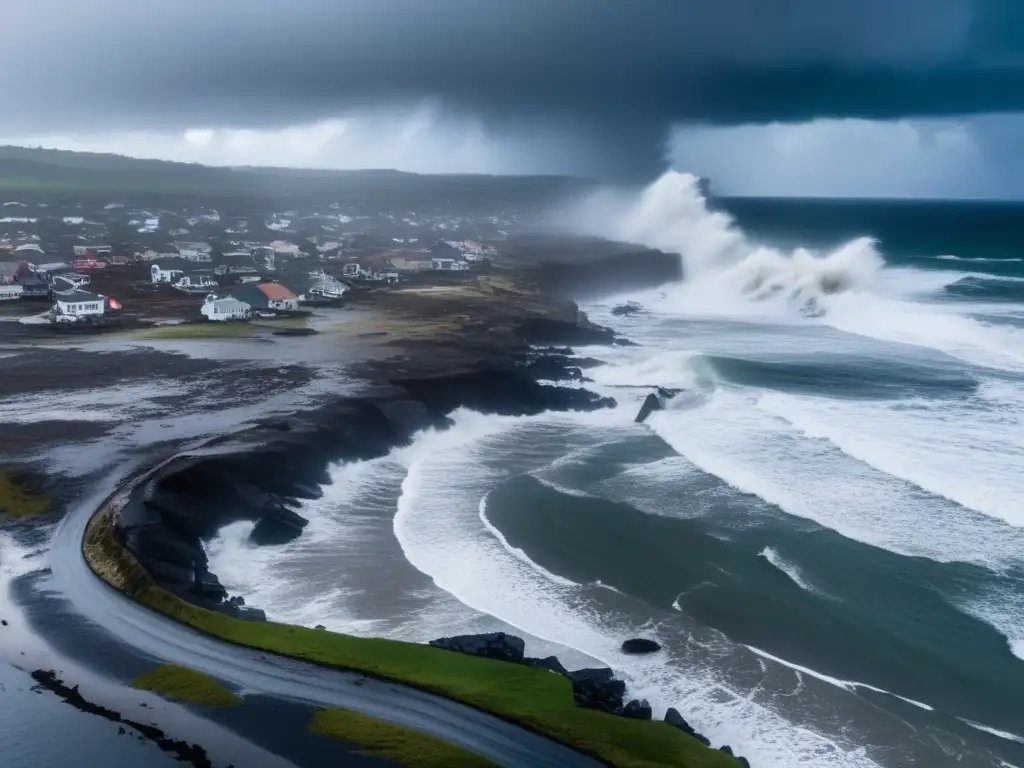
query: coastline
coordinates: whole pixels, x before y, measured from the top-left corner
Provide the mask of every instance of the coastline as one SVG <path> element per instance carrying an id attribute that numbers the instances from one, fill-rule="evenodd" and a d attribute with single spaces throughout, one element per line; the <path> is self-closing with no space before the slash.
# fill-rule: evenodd
<path id="1" fill-rule="evenodd" d="M 131 494 L 162 468 L 174 461 L 173 457 L 128 479 L 95 510 L 88 522 L 82 542 L 82 554 L 91 571 L 107 585 L 143 606 L 209 636 L 231 644 L 298 659 L 308 664 L 349 671 L 438 694 L 528 729 L 579 751 L 581 745 L 563 730 L 534 717 L 523 717 L 513 709 L 504 707 L 489 693 L 481 697 L 456 693 L 423 677 L 389 674 L 387 668 L 375 663 L 338 663 L 337 658 L 324 651 L 319 641 L 325 636 L 343 637 L 358 644 L 373 643 L 402 648 L 417 655 L 412 669 L 431 669 L 440 661 L 456 663 L 474 677 L 484 670 L 501 670 L 503 679 L 499 689 L 513 683 L 520 685 L 527 679 L 547 692 L 555 683 L 556 695 L 563 695 L 566 703 L 588 721 L 586 730 L 605 731 L 614 723 L 634 738 L 648 741 L 657 753 L 669 749 L 685 762 L 662 762 L 657 754 L 642 756 L 636 763 L 620 750 L 601 745 L 596 751 L 580 750 L 609 766 L 691 766 L 726 767 L 740 764 L 724 753 L 705 747 L 695 739 L 664 723 L 629 720 L 596 711 L 572 707 L 572 695 L 567 682 L 541 669 L 515 666 L 507 663 L 458 654 L 424 645 L 388 640 L 352 638 L 323 630 L 315 630 L 270 622 L 250 622 L 204 610 L 160 588 L 141 564 L 117 539 L 114 519 L 130 501 Z M 231 630 L 254 626 L 279 628 L 287 633 L 300 632 L 312 641 L 304 653 L 283 653 L 274 641 L 251 643 L 240 640 Z M 215 622 L 213 631 L 203 620 Z M 514 671 L 511 678 L 504 677 L 511 667 Z"/>
<path id="2" fill-rule="evenodd" d="M 264 480 L 272 473 L 275 495 L 288 499 L 312 497 L 328 464 L 350 455 L 383 455 L 423 428 L 445 429 L 452 411 L 460 407 L 517 415 L 548 410 L 587 410 L 611 405 L 586 390 L 548 385 L 550 379 L 581 379 L 571 348 L 551 346 L 539 351 L 529 345 L 614 343 L 613 331 L 589 323 L 572 302 L 519 295 L 497 303 L 506 316 L 502 335 L 496 340 L 493 324 L 479 318 L 460 335 L 446 322 L 443 337 L 428 345 L 433 334 L 424 331 L 424 302 L 441 315 L 459 298 L 415 295 L 400 298 L 411 305 L 390 313 L 393 332 L 379 347 L 416 357 L 396 355 L 367 365 L 367 396 L 340 398 L 312 413 L 299 413 L 207 440 L 132 476 L 92 511 L 80 547 L 89 569 L 109 586 L 143 606 L 218 640 L 376 679 L 394 681 L 456 701 L 575 749 L 582 759 L 618 766 L 680 766 L 716 768 L 742 764 L 726 753 L 709 748 L 677 726 L 629 718 L 576 706 L 571 681 L 544 668 L 490 660 L 413 643 L 356 637 L 265 621 L 262 613 L 227 595 L 214 575 L 204 571 L 203 583 L 212 587 L 206 601 L 170 588 L 167 570 L 157 576 L 127 541 L 133 529 L 163 525 L 162 513 L 173 517 L 180 508 L 168 509 L 154 489 L 164 478 L 193 471 L 228 478 L 241 487 L 253 478 L 236 480 L 245 470 Z M 301 535 L 302 524 L 277 510 L 268 528 L 270 537 Z M 214 529 L 233 519 L 261 519 L 251 506 L 203 523 Z M 172 543 L 179 553 L 192 545 L 179 539 Z M 441 678 L 423 670 L 443 669 Z M 205 553 L 197 553 L 205 570 Z M 290 457 L 285 470 L 279 459 Z"/>

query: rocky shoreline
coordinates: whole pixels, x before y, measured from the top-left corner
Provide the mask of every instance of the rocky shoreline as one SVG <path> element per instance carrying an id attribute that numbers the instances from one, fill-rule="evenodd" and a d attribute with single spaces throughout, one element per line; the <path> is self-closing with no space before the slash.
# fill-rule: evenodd
<path id="1" fill-rule="evenodd" d="M 646 699 L 625 701 L 626 684 L 615 677 L 614 671 L 609 668 L 592 668 L 569 671 L 555 655 L 540 659 L 525 656 L 525 643 L 521 638 L 501 632 L 438 638 L 428 643 L 432 646 L 459 653 L 546 669 L 550 672 L 567 678 L 572 684 L 573 698 L 577 706 L 602 711 L 613 715 L 640 720 L 652 720 L 652 707 Z M 695 730 L 675 708 L 668 708 L 664 722 L 695 738 L 707 747 L 711 747 L 711 740 Z M 654 653 L 660 649 L 656 642 L 642 638 L 633 638 L 623 642 L 622 651 L 628 653 Z M 750 768 L 749 760 L 740 756 L 734 756 L 742 768 Z M 723 745 L 718 750 L 734 757 L 731 747 Z"/>
<path id="2" fill-rule="evenodd" d="M 615 406 L 615 402 L 582 388 L 568 388 L 546 382 L 584 379 L 583 372 L 569 347 L 535 349 L 529 342 L 608 341 L 614 337 L 610 330 L 549 320 L 527 320 L 521 329 L 522 342 L 483 363 L 444 374 L 408 375 L 416 370 L 406 364 L 378 365 L 372 372 L 365 395 L 340 397 L 318 409 L 268 421 L 238 433 L 215 438 L 166 462 L 133 492 L 116 520 L 116 535 L 161 587 L 198 606 L 246 619 L 265 619 L 262 610 L 245 605 L 244 596 L 230 596 L 210 568 L 203 544 L 226 525 L 245 519 L 256 523 L 250 539 L 256 545 L 284 544 L 300 535 L 308 522 L 292 509 L 303 500 L 319 498 L 332 462 L 373 459 L 409 442 L 422 429 L 447 427 L 450 412 L 462 407 L 489 414 L 532 415 L 551 410 L 591 410 Z"/>
<path id="3" fill-rule="evenodd" d="M 255 523 L 250 539 L 255 545 L 282 544 L 302 535 L 307 521 L 293 509 L 303 500 L 318 498 L 332 462 L 373 459 L 409 442 L 418 430 L 447 427 L 452 411 L 463 407 L 490 414 L 530 415 L 552 410 L 593 410 L 616 405 L 585 388 L 585 371 L 595 361 L 576 355 L 571 345 L 608 344 L 617 340 L 612 330 L 591 324 L 577 313 L 572 321 L 563 317 L 531 316 L 517 320 L 499 343 L 472 335 L 456 346 L 429 345 L 430 356 L 420 363 L 418 355 L 376 361 L 364 370 L 366 385 L 363 395 L 337 398 L 315 410 L 268 420 L 254 427 L 210 440 L 174 456 L 124 491 L 111 519 L 113 536 L 160 588 L 193 605 L 248 621 L 267 621 L 261 608 L 246 605 L 244 595 L 231 596 L 211 569 L 203 544 L 226 525 L 244 519 Z M 526 658 L 523 640 L 497 632 L 493 635 L 440 638 L 430 644 L 453 651 L 549 670 L 570 680 L 575 705 L 635 720 L 651 720 L 653 708 L 644 700 L 626 700 L 626 685 L 608 668 L 569 671 L 555 656 L 541 659 Z M 664 722 L 709 746 L 709 741 L 691 727 L 677 710 L 669 709 Z M 657 645 L 640 638 L 625 642 L 624 653 L 657 652 Z M 584 386 L 557 386 L 568 380 Z"/>

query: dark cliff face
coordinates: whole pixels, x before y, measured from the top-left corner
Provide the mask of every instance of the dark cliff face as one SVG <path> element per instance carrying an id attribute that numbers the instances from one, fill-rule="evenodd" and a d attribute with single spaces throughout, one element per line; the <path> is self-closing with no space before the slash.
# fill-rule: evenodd
<path id="1" fill-rule="evenodd" d="M 236 598 L 231 598 L 209 570 L 203 543 L 224 526 L 244 519 L 257 522 L 250 540 L 257 544 L 282 544 L 302 534 L 306 521 L 292 510 L 299 500 L 317 498 L 333 461 L 374 459 L 409 441 L 418 430 L 447 425 L 449 413 L 460 407 L 503 415 L 533 415 L 548 410 L 591 410 L 615 404 L 586 390 L 545 385 L 537 379 L 569 379 L 581 376 L 564 353 L 532 356 L 504 366 L 456 372 L 452 375 L 396 379 L 357 398 L 340 398 L 315 410 L 271 421 L 236 435 L 212 441 L 203 448 L 172 460 L 138 489 L 118 521 L 118 532 L 124 542 L 162 587 L 201 605 L 250 619 L 262 619 L 262 612 L 245 606 Z"/>

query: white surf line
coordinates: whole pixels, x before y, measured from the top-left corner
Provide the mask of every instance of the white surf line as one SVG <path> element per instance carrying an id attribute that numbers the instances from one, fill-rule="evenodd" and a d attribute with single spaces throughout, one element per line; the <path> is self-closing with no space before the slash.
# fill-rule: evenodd
<path id="1" fill-rule="evenodd" d="M 1018 736 L 1014 734 L 987 726 L 964 718 L 957 718 L 969 726 L 977 730 L 984 732 L 1002 739 L 1020 744 L 1024 744 L 1024 737 Z"/>
<path id="2" fill-rule="evenodd" d="M 505 550 L 515 558 L 551 581 L 562 586 L 575 587 L 581 586 L 578 583 L 552 573 L 530 559 L 524 550 L 512 546 L 498 528 L 489 521 L 486 515 L 487 502 L 490 492 L 481 498 L 479 505 L 479 517 L 486 530 L 496 538 Z"/>
<path id="3" fill-rule="evenodd" d="M 934 712 L 935 708 L 929 705 L 865 683 L 841 680 L 772 655 L 753 646 L 744 645 L 755 654 L 790 668 L 799 673 L 803 673 L 854 694 L 858 688 L 869 690 L 896 698 L 926 711 Z"/>

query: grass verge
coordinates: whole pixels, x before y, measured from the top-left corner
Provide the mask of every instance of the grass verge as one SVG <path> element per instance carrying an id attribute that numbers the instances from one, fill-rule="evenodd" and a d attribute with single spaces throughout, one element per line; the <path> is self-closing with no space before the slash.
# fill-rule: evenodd
<path id="1" fill-rule="evenodd" d="M 251 323 L 239 322 L 211 322 L 207 323 L 186 323 L 157 326 L 138 332 L 138 337 L 145 340 L 176 339 L 236 338 L 256 336 L 261 330 Z"/>
<path id="2" fill-rule="evenodd" d="M 568 679 L 541 669 L 464 655 L 424 645 L 379 638 L 364 638 L 270 622 L 249 622 L 201 609 L 159 587 L 136 559 L 118 542 L 113 525 L 114 517 L 128 500 L 130 489 L 112 497 L 89 522 L 83 541 L 83 553 L 96 574 L 143 605 L 198 630 L 231 643 L 301 659 L 318 665 L 357 671 L 429 691 L 488 712 L 542 734 L 618 768 L 737 768 L 738 762 L 726 754 L 707 748 L 695 739 L 662 722 L 633 720 L 575 706 Z"/>
<path id="3" fill-rule="evenodd" d="M 325 709 L 315 713 L 308 728 L 313 733 L 346 741 L 358 747 L 361 753 L 393 762 L 406 768 L 495 768 L 495 764 L 481 756 L 422 733 L 346 710 L 336 709 Z"/>
<path id="4" fill-rule="evenodd" d="M 25 518 L 43 515 L 49 510 L 51 505 L 50 498 L 44 493 L 33 490 L 14 472 L 10 470 L 0 470 L 0 512 L 16 518 Z"/>
<path id="5" fill-rule="evenodd" d="M 205 674 L 177 665 L 162 665 L 137 679 L 131 684 L 134 689 L 151 691 L 171 700 L 188 702 L 210 707 L 225 708 L 239 705 L 244 702 L 241 697 L 230 691 L 213 678 Z"/>

